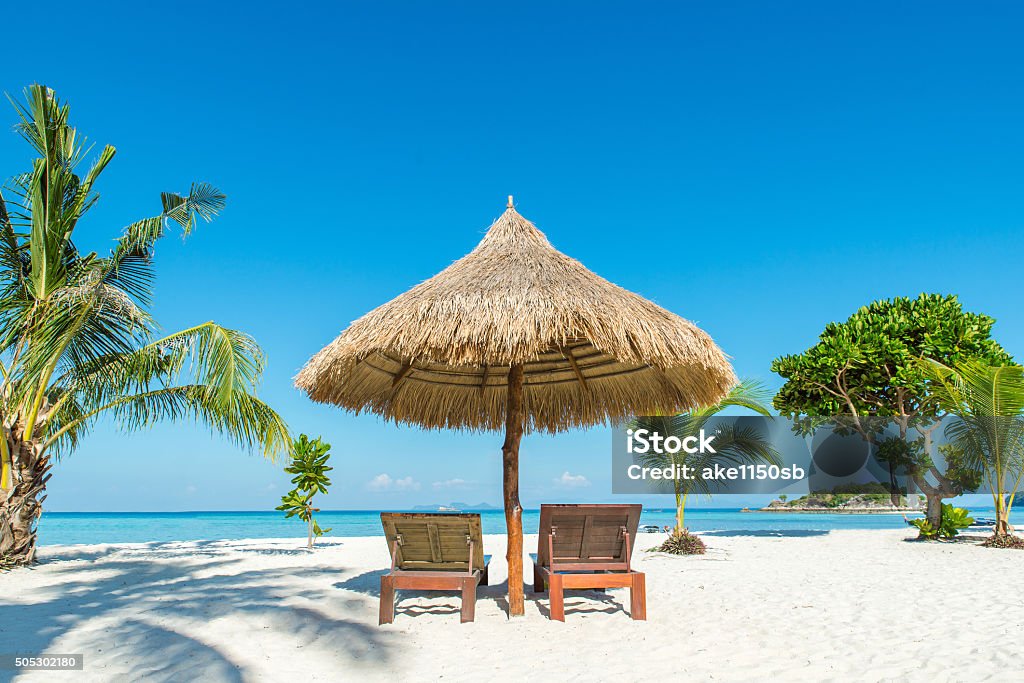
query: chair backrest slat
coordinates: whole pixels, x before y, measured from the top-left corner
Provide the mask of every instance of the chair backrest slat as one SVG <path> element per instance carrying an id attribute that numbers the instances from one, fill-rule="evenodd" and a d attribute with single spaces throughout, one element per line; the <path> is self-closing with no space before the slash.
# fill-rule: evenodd
<path id="1" fill-rule="evenodd" d="M 469 539 L 473 540 L 473 569 L 482 569 L 484 559 L 481 519 L 479 514 L 459 513 L 398 513 L 386 512 L 381 514 L 382 523 L 390 552 L 397 548 L 397 556 L 393 558 L 397 568 L 405 570 L 469 570 Z"/>

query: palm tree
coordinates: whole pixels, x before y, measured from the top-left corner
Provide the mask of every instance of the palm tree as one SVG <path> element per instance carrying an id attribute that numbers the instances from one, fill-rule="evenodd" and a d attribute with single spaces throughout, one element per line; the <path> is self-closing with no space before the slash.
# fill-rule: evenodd
<path id="1" fill-rule="evenodd" d="M 684 521 L 685 506 L 690 493 L 711 495 L 711 483 L 703 478 L 703 468 L 716 465 L 731 466 L 762 463 L 782 465 L 781 456 L 755 427 L 721 424 L 715 433 L 714 453 L 687 453 L 681 450 L 676 453 L 648 453 L 639 457 L 644 467 L 658 468 L 687 466 L 692 478 L 671 478 L 676 504 L 676 526 L 674 534 L 685 530 Z M 719 403 L 705 408 L 671 416 L 651 416 L 638 418 L 629 425 L 634 430 L 643 429 L 658 433 L 665 438 L 672 436 L 682 439 L 699 433 L 712 417 L 728 407 L 745 408 L 767 417 L 771 414 L 765 402 L 771 397 L 761 384 L 750 380 L 745 380 L 738 385 Z"/>
<path id="2" fill-rule="evenodd" d="M 946 426 L 945 433 L 954 449 L 963 456 L 965 465 L 982 473 L 982 479 L 992 493 L 996 516 L 995 537 L 1010 535 L 1013 529 L 1009 522 L 1009 513 L 1024 476 L 1024 367 L 1019 365 L 991 366 L 975 361 L 961 362 L 951 368 L 932 360 L 924 360 L 920 363 L 929 376 L 934 399 L 954 418 Z"/>
<path id="3" fill-rule="evenodd" d="M 0 192 L 0 499 L 0 565 L 28 564 L 34 559 L 37 522 L 54 458 L 68 456 L 99 417 L 109 418 L 126 430 L 135 430 L 161 420 L 200 420 L 243 447 L 258 447 L 270 457 L 286 449 L 290 440 L 282 418 L 254 395 L 263 371 L 266 360 L 254 340 L 245 334 L 208 322 L 160 337 L 150 312 L 154 245 L 174 223 L 187 235 L 201 218 L 208 222 L 225 206 L 225 196 L 208 184 L 194 184 L 187 195 L 163 193 L 161 214 L 128 225 L 107 256 L 79 252 L 72 238 L 79 221 L 98 200 L 94 185 L 116 152 L 106 145 L 83 176 L 76 171 L 91 149 L 68 122 L 69 110 L 47 87 L 35 84 L 25 91 L 26 104 L 14 103 L 20 118 L 17 130 L 38 154 L 30 171 L 14 177 L 7 186 L 8 199 Z"/>

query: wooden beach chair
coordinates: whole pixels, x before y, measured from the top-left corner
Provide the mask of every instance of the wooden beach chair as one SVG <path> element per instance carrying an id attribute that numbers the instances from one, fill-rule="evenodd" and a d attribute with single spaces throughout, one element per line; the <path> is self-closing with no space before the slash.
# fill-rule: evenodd
<path id="1" fill-rule="evenodd" d="M 483 554 L 481 519 L 479 514 L 423 513 L 380 513 L 392 560 L 389 573 L 381 577 L 379 624 L 391 623 L 394 619 L 395 589 L 462 591 L 461 622 L 473 622 L 475 614 L 476 589 L 478 585 L 487 585 L 489 556 Z"/>
<path id="2" fill-rule="evenodd" d="M 550 616 L 552 620 L 564 621 L 564 589 L 601 589 L 615 587 L 629 587 L 631 599 L 630 615 L 635 620 L 646 620 L 645 574 L 630 569 L 631 554 L 642 508 L 639 504 L 582 504 L 578 505 L 541 505 L 538 551 L 534 556 L 534 592 L 541 592 L 547 587 L 550 598 Z"/>

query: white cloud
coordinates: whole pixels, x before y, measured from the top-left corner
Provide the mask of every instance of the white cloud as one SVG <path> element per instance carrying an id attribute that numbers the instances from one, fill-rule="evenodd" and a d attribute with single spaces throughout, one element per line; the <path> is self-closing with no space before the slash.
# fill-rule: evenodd
<path id="1" fill-rule="evenodd" d="M 433 482 L 432 487 L 436 490 L 448 488 L 463 488 L 474 483 L 460 478 L 449 479 L 449 480 Z"/>
<path id="2" fill-rule="evenodd" d="M 559 477 L 556 477 L 553 481 L 556 485 L 567 488 L 577 488 L 590 486 L 590 481 L 583 475 L 573 475 L 566 471 Z"/>
<path id="3" fill-rule="evenodd" d="M 366 488 L 371 491 L 379 492 L 388 491 L 402 491 L 419 490 L 421 485 L 410 476 L 395 479 L 383 472 L 375 477 L 366 484 Z"/>
<path id="4" fill-rule="evenodd" d="M 189 484 L 185 489 L 185 493 L 189 495 L 195 494 L 199 490 L 198 487 L 193 484 Z"/>

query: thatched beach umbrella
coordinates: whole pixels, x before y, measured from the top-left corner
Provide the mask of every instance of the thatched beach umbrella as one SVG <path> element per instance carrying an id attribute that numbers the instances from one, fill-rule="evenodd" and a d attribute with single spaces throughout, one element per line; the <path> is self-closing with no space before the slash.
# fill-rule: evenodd
<path id="1" fill-rule="evenodd" d="M 601 278 L 551 246 L 545 235 L 515 210 L 510 196 L 508 207 L 473 251 L 431 278 L 353 322 L 337 339 L 314 356 L 296 377 L 296 385 L 317 402 L 332 403 L 354 411 L 368 410 L 396 422 L 441 429 L 506 430 L 503 447 L 504 501 L 508 535 L 509 613 L 523 615 L 522 530 L 518 483 L 518 450 L 523 431 L 555 432 L 661 411 L 677 412 L 718 402 L 737 381 L 730 364 L 708 335 L 693 324 Z"/>

